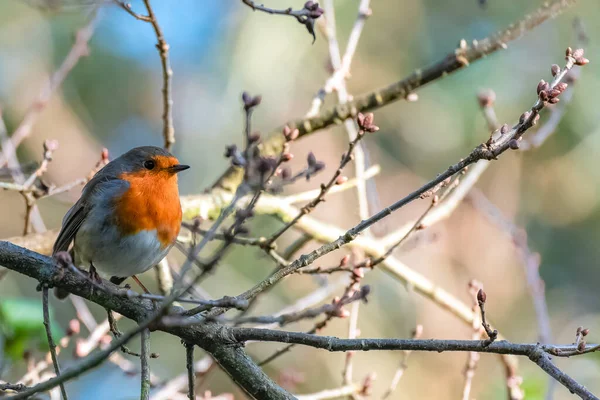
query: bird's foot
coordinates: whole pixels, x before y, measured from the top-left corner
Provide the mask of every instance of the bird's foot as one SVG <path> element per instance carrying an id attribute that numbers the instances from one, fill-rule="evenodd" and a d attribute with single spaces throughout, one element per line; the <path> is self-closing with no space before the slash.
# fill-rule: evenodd
<path id="1" fill-rule="evenodd" d="M 93 265 L 91 265 L 89 271 L 89 277 L 91 281 L 97 284 L 101 284 L 102 282 L 102 280 L 96 269 Z"/>

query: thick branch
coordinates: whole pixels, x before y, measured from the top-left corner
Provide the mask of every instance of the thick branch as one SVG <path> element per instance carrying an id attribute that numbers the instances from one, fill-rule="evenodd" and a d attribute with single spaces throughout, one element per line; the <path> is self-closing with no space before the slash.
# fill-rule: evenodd
<path id="1" fill-rule="evenodd" d="M 146 328 L 143 324 L 155 315 L 156 309 L 151 300 L 136 297 L 132 298 L 114 296 L 114 291 L 118 288 L 107 281 L 102 283 L 113 290 L 103 291 L 93 286 L 86 277 L 60 267 L 50 258 L 24 249 L 7 242 L 0 241 L 0 265 L 33 278 L 43 284 L 54 285 L 118 313 L 139 323 L 140 327 L 134 331 L 126 333 L 112 344 L 123 344 Z M 227 333 L 225 328 L 216 324 L 203 324 L 192 327 L 166 327 L 159 324 L 151 328 L 172 334 L 189 343 L 193 343 L 209 352 L 238 385 L 254 398 L 267 400 L 276 399 L 294 399 L 291 395 L 276 384 L 252 361 Z M 60 381 L 54 378 L 30 389 L 36 393 L 56 386 L 61 382 L 78 376 L 86 371 L 99 365 L 110 355 L 104 352 L 97 352 L 82 360 L 85 364 L 78 364 L 62 372 Z M 23 398 L 32 394 L 29 389 L 19 394 Z M 173 307 L 173 311 L 183 311 L 177 307 Z"/>
<path id="2" fill-rule="evenodd" d="M 582 385 L 556 367 L 550 360 L 549 354 L 560 357 L 566 357 L 599 350 L 600 345 L 589 345 L 583 352 L 579 352 L 576 345 L 557 346 L 536 344 L 518 344 L 502 340 L 490 343 L 486 340 L 455 340 L 413 339 L 340 339 L 335 337 L 319 336 L 297 332 L 289 332 L 252 328 L 231 328 L 229 333 L 238 340 L 243 341 L 255 340 L 299 344 L 327 350 L 332 352 L 390 350 L 444 352 L 453 351 L 519 355 L 528 357 L 550 375 L 560 382 L 571 392 L 584 399 L 599 399 Z"/>
<path id="3" fill-rule="evenodd" d="M 289 332 L 250 328 L 232 328 L 210 323 L 190 327 L 168 327 L 157 324 L 154 328 L 173 334 L 187 342 L 196 344 L 209 352 L 232 378 L 253 397 L 267 400 L 272 399 L 293 399 L 291 395 L 271 381 L 257 365 L 250 360 L 241 347 L 241 343 L 251 340 L 271 341 L 302 344 L 331 351 L 377 350 L 456 351 L 470 351 L 527 356 L 538 362 L 537 353 L 541 351 L 547 355 L 568 357 L 600 350 L 600 345 L 588 345 L 582 349 L 574 345 L 556 346 L 533 344 L 515 344 L 500 339 L 491 343 L 487 341 L 466 341 L 379 339 L 341 339 Z M 44 284 L 55 285 L 103 306 L 109 308 L 133 320 L 141 323 L 139 328 L 122 336 L 114 345 L 123 343 L 144 329 L 143 322 L 154 315 L 155 309 L 151 301 L 139 298 L 121 298 L 93 287 L 86 279 L 71 271 L 61 269 L 50 258 L 40 255 L 6 242 L 0 242 L 0 264 L 8 268 L 29 276 Z M 41 384 L 44 390 L 49 389 L 98 365 L 107 358 L 108 354 L 98 352 L 83 360 L 85 369 L 80 365 L 64 370 L 59 381 L 55 378 Z M 538 364 L 545 370 L 574 392 L 587 399 L 597 399 L 581 385 L 575 386 L 576 382 L 543 359 Z M 24 397 L 31 394 L 32 388 L 16 395 Z M 36 392 L 43 389 L 38 386 Z"/>

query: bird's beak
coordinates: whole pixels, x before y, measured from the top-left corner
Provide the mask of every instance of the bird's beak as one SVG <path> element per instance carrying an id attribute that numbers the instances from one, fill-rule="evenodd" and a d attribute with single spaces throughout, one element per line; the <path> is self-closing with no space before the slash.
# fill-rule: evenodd
<path id="1" fill-rule="evenodd" d="M 187 165 L 178 164 L 169 167 L 169 171 L 173 173 L 177 173 L 188 169 L 191 167 Z"/>

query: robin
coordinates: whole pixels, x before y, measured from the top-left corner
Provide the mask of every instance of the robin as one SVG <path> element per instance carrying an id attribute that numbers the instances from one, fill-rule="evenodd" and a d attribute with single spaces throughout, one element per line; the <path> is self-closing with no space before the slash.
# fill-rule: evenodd
<path id="1" fill-rule="evenodd" d="M 178 235 L 182 219 L 182 213 L 179 196 L 177 174 L 190 167 L 179 163 L 178 159 L 165 150 L 155 146 L 145 146 L 132 149 L 104 166 L 84 187 L 80 198 L 64 217 L 61 230 L 53 248 L 53 255 L 69 249 L 70 243 L 74 242 L 71 254 L 76 266 L 89 266 L 90 277 L 96 281 L 100 281 L 98 272 L 110 278 L 111 282 L 119 284 L 127 278 L 145 272 L 163 259 L 172 247 Z M 68 293 L 56 290 L 57 297 L 64 298 Z"/>

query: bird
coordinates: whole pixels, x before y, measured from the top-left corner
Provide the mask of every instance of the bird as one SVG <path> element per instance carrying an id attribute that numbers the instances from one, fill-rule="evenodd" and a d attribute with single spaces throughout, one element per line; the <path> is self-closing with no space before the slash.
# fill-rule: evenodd
<path id="1" fill-rule="evenodd" d="M 163 259 L 174 244 L 179 233 L 182 219 L 182 212 L 178 187 L 178 173 L 188 169 L 188 165 L 180 164 L 178 159 L 162 148 L 153 146 L 135 147 L 107 164 L 84 186 L 80 197 L 64 216 L 61 228 L 53 247 L 53 255 L 68 251 L 73 242 L 70 253 L 75 266 L 89 267 L 89 276 L 96 282 L 101 282 L 100 273 L 112 282 L 119 285 L 126 279 L 145 272 Z M 64 298 L 69 294 L 57 287 L 54 294 L 59 298 Z"/>

